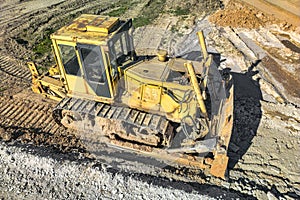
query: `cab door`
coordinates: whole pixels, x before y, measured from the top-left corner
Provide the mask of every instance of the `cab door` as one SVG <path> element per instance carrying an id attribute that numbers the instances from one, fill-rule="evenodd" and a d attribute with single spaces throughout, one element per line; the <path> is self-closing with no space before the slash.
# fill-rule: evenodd
<path id="1" fill-rule="evenodd" d="M 82 68 L 83 66 L 84 78 L 87 85 L 87 92 L 89 95 L 93 95 L 104 98 L 108 98 L 108 99 L 112 98 L 112 93 L 111 78 L 108 72 L 109 71 L 107 66 L 105 63 L 104 57 L 105 57 L 100 47 L 101 46 L 86 44 L 77 44 L 78 54 L 79 52 Z"/>
<path id="2" fill-rule="evenodd" d="M 86 94 L 86 89 L 84 83 L 83 75 L 79 62 L 78 58 L 78 54 L 75 47 L 76 47 L 74 43 L 64 42 L 63 43 L 57 42 L 57 44 L 59 52 L 60 60 L 61 70 L 65 72 L 61 74 L 64 76 L 64 83 L 69 94 Z"/>

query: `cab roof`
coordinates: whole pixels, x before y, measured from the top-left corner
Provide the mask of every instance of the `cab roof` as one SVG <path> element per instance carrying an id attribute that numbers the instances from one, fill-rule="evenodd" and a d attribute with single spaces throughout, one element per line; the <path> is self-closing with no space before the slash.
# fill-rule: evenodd
<path id="1" fill-rule="evenodd" d="M 112 37 L 114 31 L 116 31 L 120 26 L 121 20 L 120 22 L 119 18 L 113 17 L 86 14 L 82 14 L 82 15 L 75 19 L 69 24 L 61 28 L 51 35 L 51 39 L 61 40 L 75 42 L 83 43 L 94 44 L 98 45 L 106 43 L 109 38 Z"/>

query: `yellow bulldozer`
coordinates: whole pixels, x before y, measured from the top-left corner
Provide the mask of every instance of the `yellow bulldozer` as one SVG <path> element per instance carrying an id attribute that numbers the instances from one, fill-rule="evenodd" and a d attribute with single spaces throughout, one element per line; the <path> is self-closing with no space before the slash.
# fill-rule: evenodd
<path id="1" fill-rule="evenodd" d="M 74 130 L 74 134 L 84 141 L 91 144 L 105 144 L 130 151 L 140 155 L 147 156 L 178 166 L 204 170 L 217 177 L 224 178 L 228 162 L 227 151 L 231 135 L 233 123 L 233 86 L 230 76 L 220 73 L 212 55 L 207 52 L 204 37 L 201 31 L 197 33 L 202 51 L 201 61 L 189 60 L 179 57 L 173 58 L 167 56 L 167 52 L 159 49 L 157 55 L 137 55 L 134 49 L 132 19 L 124 20 L 114 17 L 83 14 L 51 35 L 53 53 L 56 63 L 47 73 L 40 74 L 33 62 L 28 63 L 32 76 L 32 90 L 49 98 L 59 101 L 53 112 L 53 116 L 57 123 Z"/>

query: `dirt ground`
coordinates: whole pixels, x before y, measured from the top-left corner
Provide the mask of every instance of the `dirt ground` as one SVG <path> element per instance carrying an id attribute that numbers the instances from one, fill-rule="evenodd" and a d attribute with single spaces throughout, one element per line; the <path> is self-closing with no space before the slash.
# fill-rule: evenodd
<path id="1" fill-rule="evenodd" d="M 108 198 L 119 199 L 155 199 L 159 198 L 176 199 L 300 199 L 300 193 L 300 82 L 299 78 L 300 68 L 300 28 L 293 22 L 278 18 L 241 1 L 207 1 L 195 0 L 187 2 L 176 0 L 161 1 L 162 5 L 153 0 L 131 0 L 124 5 L 124 1 L 60 0 L 51 1 L 35 0 L 0 0 L 0 160 L 0 199 L 24 199 L 42 197 L 53 199 L 75 198 L 82 199 Z M 200 49 L 196 36 L 197 30 L 203 30 L 206 37 L 209 52 L 221 57 L 220 69 L 229 68 L 235 84 L 234 109 L 234 125 L 228 153 L 230 159 L 227 180 L 196 174 L 187 170 L 160 169 L 140 163 L 130 162 L 120 158 L 112 158 L 110 154 L 104 152 L 98 160 L 93 159 L 93 155 L 86 151 L 84 146 L 70 131 L 56 124 L 51 116 L 51 110 L 57 103 L 30 92 L 31 75 L 26 66 L 27 61 L 34 60 L 42 71 L 53 63 L 48 38 L 49 34 L 81 13 L 106 14 L 112 15 L 116 13 L 122 17 L 142 18 L 148 12 L 151 23 L 137 28 L 134 33 L 136 50 L 140 54 L 154 54 L 157 49 L 167 49 L 169 56 L 198 56 Z M 162 7 L 155 15 L 146 9 L 150 6 Z"/>

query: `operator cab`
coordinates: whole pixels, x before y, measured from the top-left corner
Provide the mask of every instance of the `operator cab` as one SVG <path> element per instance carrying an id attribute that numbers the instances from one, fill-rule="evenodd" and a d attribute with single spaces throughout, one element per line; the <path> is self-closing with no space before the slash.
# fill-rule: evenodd
<path id="1" fill-rule="evenodd" d="M 116 92 L 116 86 L 119 76 L 120 78 L 118 67 L 123 63 L 134 60 L 135 55 L 133 45 L 133 39 L 130 30 L 132 26 L 132 20 L 124 21 L 119 20 L 119 18 L 90 15 L 84 15 L 77 18 L 70 24 L 63 27 L 51 35 L 53 45 L 58 68 L 60 72 L 61 77 L 69 96 L 79 96 L 97 100 L 98 99 L 105 102 L 112 102 Z"/>

